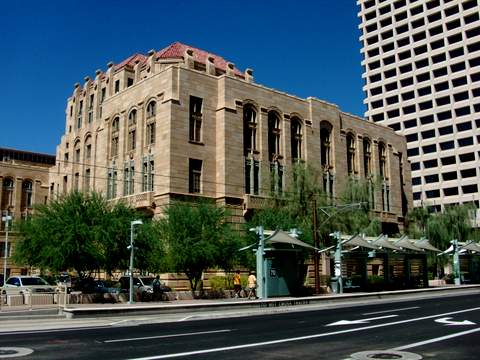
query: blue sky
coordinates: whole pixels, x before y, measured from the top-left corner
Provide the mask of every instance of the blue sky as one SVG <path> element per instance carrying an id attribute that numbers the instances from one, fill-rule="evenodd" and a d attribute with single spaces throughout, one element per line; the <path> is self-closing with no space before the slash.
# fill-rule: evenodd
<path id="1" fill-rule="evenodd" d="M 3 1 L 0 13 L 0 67 L 2 71 L 3 83 L 0 92 L 0 147 L 5 147 L 54 154 L 64 130 L 66 98 L 71 95 L 75 82 L 82 83 L 86 75 L 93 77 L 96 69 L 106 70 L 108 61 L 117 63 L 137 52 L 146 53 L 151 49 L 159 50 L 173 42 L 178 41 L 219 55 L 234 63 L 239 69 L 253 68 L 256 82 L 300 97 L 312 96 L 337 104 L 344 111 L 362 116 L 364 111 L 362 87 L 357 7 L 354 0 L 315 0 L 301 1 L 267 0 L 172 1 L 54 0 L 46 1 Z"/>

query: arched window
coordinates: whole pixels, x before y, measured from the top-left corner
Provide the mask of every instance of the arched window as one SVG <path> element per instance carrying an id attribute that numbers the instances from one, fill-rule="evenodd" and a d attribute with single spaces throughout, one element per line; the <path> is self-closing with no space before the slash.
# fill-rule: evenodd
<path id="1" fill-rule="evenodd" d="M 365 178 L 369 177 L 371 174 L 371 160 L 372 156 L 371 151 L 371 144 L 369 139 L 364 137 L 363 142 L 363 159 Z"/>
<path id="2" fill-rule="evenodd" d="M 76 141 L 74 145 L 74 162 L 76 163 L 80 163 L 81 161 L 81 156 L 80 141 Z"/>
<path id="3" fill-rule="evenodd" d="M 257 130 L 256 115 L 257 115 L 255 109 L 250 105 L 246 105 L 243 110 L 243 118 L 244 140 L 244 155 L 246 156 L 250 153 L 256 150 L 256 134 Z"/>
<path id="4" fill-rule="evenodd" d="M 119 131 L 119 124 L 120 120 L 118 116 L 114 118 L 112 122 L 112 132 L 116 132 Z"/>
<path id="5" fill-rule="evenodd" d="M 13 179 L 9 178 L 4 178 L 3 180 L 2 193 L 2 210 L 5 210 L 9 207 L 13 205 L 13 199 L 14 183 Z"/>
<path id="6" fill-rule="evenodd" d="M 332 128 L 330 124 L 326 123 L 324 123 L 321 127 L 320 133 L 321 147 L 321 163 L 322 167 L 329 167 L 332 165 L 331 158 L 331 134 Z"/>
<path id="7" fill-rule="evenodd" d="M 268 114 L 268 136 L 269 156 L 269 160 L 272 161 L 276 160 L 280 154 L 280 136 L 281 132 L 280 127 L 280 118 L 278 114 L 271 110 Z"/>
<path id="8" fill-rule="evenodd" d="M 111 127 L 111 156 L 114 157 L 118 155 L 119 145 L 119 124 L 120 120 L 118 116 L 113 119 Z"/>
<path id="9" fill-rule="evenodd" d="M 86 160 L 90 160 L 92 155 L 92 149 L 91 140 L 91 136 L 88 136 L 85 141 L 84 150 L 84 155 Z"/>
<path id="10" fill-rule="evenodd" d="M 291 151 L 292 161 L 297 161 L 302 158 L 302 125 L 300 119 L 299 119 L 295 117 L 291 119 Z"/>
<path id="11" fill-rule="evenodd" d="M 27 208 L 31 208 L 32 206 L 32 192 L 33 188 L 32 181 L 28 180 L 24 180 L 22 184 L 21 210 L 22 209 L 23 210 Z"/>
<path id="12" fill-rule="evenodd" d="M 386 167 L 386 148 L 384 143 L 380 142 L 378 144 L 379 165 L 379 174 L 381 179 L 385 180 L 387 176 Z"/>
<path id="13" fill-rule="evenodd" d="M 137 121 L 137 110 L 133 109 L 129 114 L 128 119 L 128 126 L 135 125 Z"/>
<path id="14" fill-rule="evenodd" d="M 147 118 L 154 117 L 155 117 L 156 113 L 156 103 L 155 101 L 151 101 L 147 106 Z"/>
<path id="15" fill-rule="evenodd" d="M 347 171 L 348 175 L 353 175 L 355 171 L 355 139 L 353 134 L 348 134 L 346 139 L 347 141 Z"/>

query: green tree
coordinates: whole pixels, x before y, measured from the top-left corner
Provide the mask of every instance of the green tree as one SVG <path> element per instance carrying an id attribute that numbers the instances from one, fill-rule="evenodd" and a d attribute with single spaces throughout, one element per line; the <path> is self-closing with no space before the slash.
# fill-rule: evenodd
<path id="1" fill-rule="evenodd" d="M 109 272 L 115 269 L 126 267 L 124 262 L 128 260 L 127 246 L 129 241 L 129 223 L 138 216 L 136 211 L 121 202 L 113 205 L 98 193 L 90 193 L 72 192 L 48 203 L 36 206 L 33 216 L 20 224 L 19 229 L 20 240 L 16 247 L 13 258 L 16 263 L 47 269 L 56 272 L 74 268 L 80 277 L 86 277 L 96 270 L 103 269 Z"/>
<path id="2" fill-rule="evenodd" d="M 407 232 L 410 237 L 415 238 L 424 237 L 428 238 L 431 244 L 441 250 L 448 248 L 451 240 L 456 239 L 462 242 L 469 240 L 475 233 L 470 222 L 470 216 L 473 209 L 470 205 L 458 205 L 454 206 L 446 207 L 443 213 L 429 213 L 428 208 L 414 208 L 407 216 L 408 223 Z M 429 254 L 428 259 L 429 269 L 436 274 L 449 259 L 445 256 L 439 257 L 435 254 Z"/>
<path id="3" fill-rule="evenodd" d="M 379 219 L 372 214 L 370 201 L 371 197 L 371 193 L 375 191 L 378 187 L 377 183 L 368 181 L 363 179 L 355 179 L 350 177 L 345 187 L 341 193 L 335 208 L 332 213 L 333 215 L 325 227 L 328 232 L 337 231 L 348 234 L 364 233 L 370 236 L 375 236 L 381 234 L 381 223 Z"/>
<path id="4" fill-rule="evenodd" d="M 176 202 L 167 207 L 163 218 L 159 220 L 160 229 L 165 246 L 168 266 L 175 271 L 185 273 L 189 280 L 192 293 L 196 289 L 204 271 L 208 268 L 220 266 L 231 267 L 238 255 L 238 250 L 241 246 L 238 237 L 227 220 L 228 215 L 224 209 L 206 201 L 196 203 Z"/>

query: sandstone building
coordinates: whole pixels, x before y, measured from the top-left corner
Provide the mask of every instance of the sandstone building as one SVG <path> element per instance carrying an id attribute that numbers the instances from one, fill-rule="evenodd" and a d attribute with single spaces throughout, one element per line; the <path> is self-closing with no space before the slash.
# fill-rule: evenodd
<path id="1" fill-rule="evenodd" d="M 250 210 L 258 206 L 258 200 L 274 191 L 282 191 L 287 185 L 292 164 L 302 160 L 317 168 L 322 175 L 325 192 L 334 200 L 350 178 L 381 178 L 381 187 L 372 197 L 375 209 L 386 226 L 401 227 L 406 210 L 411 206 L 410 167 L 407 161 L 405 139 L 388 128 L 340 111 L 337 106 L 314 98 L 302 99 L 255 83 L 252 70 L 241 71 L 221 57 L 177 42 L 159 51 L 150 51 L 147 55 L 136 54 L 116 65 L 109 63 L 106 72 L 97 70 L 95 78 L 86 77 L 83 85 L 76 84 L 72 96 L 67 100 L 65 132 L 57 149 L 57 166 L 51 169 L 51 195 L 64 193 L 73 189 L 102 191 L 111 200 L 123 199 L 154 216 L 162 213 L 162 207 L 176 197 L 208 197 L 237 209 L 238 222 Z"/>
<path id="2" fill-rule="evenodd" d="M 480 26 L 480 3 L 476 0 L 357 0 L 360 22 L 365 87 L 366 119 L 389 126 L 407 139 L 407 156 L 411 163 L 414 206 L 426 206 L 435 211 L 443 210 L 444 206 L 466 203 L 474 203 L 478 210 L 480 197 L 478 185 L 480 181 Z M 477 210 L 477 225 L 480 218 L 480 211 Z"/>
<path id="3" fill-rule="evenodd" d="M 23 219 L 31 214 L 34 204 L 42 204 L 47 202 L 49 191 L 49 168 L 55 165 L 55 156 L 51 155 L 23 151 L 3 148 L 0 148 L 0 211 L 2 217 L 11 216 L 8 239 L 7 260 L 7 277 L 14 274 L 27 274 L 27 269 L 16 266 L 11 262 L 9 258 L 13 252 L 16 239 L 16 235 L 11 226 L 15 220 Z M 3 276 L 3 269 L 5 254 L 5 249 L 6 225 L 5 221 L 0 221 L 0 258 L 1 268 L 0 272 Z"/>

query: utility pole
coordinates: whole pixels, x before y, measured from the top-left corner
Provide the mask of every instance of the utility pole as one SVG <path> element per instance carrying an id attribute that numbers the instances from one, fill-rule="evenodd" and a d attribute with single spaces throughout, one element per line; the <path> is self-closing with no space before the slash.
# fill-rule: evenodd
<path id="1" fill-rule="evenodd" d="M 363 202 L 325 207 L 319 208 L 326 216 L 326 217 L 321 224 L 317 226 L 317 211 L 316 200 L 313 200 L 313 207 L 314 205 L 313 214 L 313 233 L 315 248 L 319 249 L 318 229 L 328 222 L 331 218 L 340 213 L 347 210 L 354 208 L 360 208 Z M 314 261 L 315 281 L 315 293 L 318 294 L 320 290 L 319 267 L 319 256 L 318 251 L 315 251 Z M 336 232 L 332 234 L 337 240 L 335 255 L 335 259 L 337 259 L 337 251 L 339 255 L 340 268 L 340 272 L 339 287 L 343 293 L 343 287 L 341 283 L 341 240 L 340 233 Z M 336 211 L 328 213 L 328 210 L 333 209 Z M 336 251 L 338 247 L 340 250 Z M 337 270 L 335 266 L 335 273 Z"/>
<path id="2" fill-rule="evenodd" d="M 129 270 L 130 274 L 129 281 L 129 304 L 133 304 L 134 303 L 133 296 L 133 273 L 134 251 L 134 226 L 137 225 L 141 225 L 144 223 L 140 220 L 133 220 L 135 221 L 131 221 L 130 228 L 131 226 L 130 237 L 130 245 L 126 248 L 130 250 L 130 257 Z"/>
<path id="3" fill-rule="evenodd" d="M 334 273 L 336 281 L 336 291 L 333 292 L 340 294 L 343 293 L 342 267 L 342 244 L 340 232 L 333 232 L 335 233 L 331 234 L 336 241 L 335 251 L 334 256 L 334 263 L 335 261 L 334 269 Z"/>
<path id="4" fill-rule="evenodd" d="M 3 275 L 3 282 L 4 286 L 6 286 L 7 276 L 7 269 L 8 249 L 8 240 L 9 224 L 12 218 L 9 214 L 9 210 L 7 209 L 6 215 L 2 217 L 2 221 L 6 222 L 5 223 L 5 243 L 4 254 Z"/>
<path id="5" fill-rule="evenodd" d="M 314 272 L 315 290 L 315 294 L 319 294 L 320 292 L 319 266 L 319 255 L 317 250 L 316 251 L 315 249 L 314 256 Z M 313 206 L 314 204 L 313 213 L 313 229 L 314 247 L 318 250 L 319 246 L 318 230 L 317 225 L 317 211 L 316 200 L 313 200 Z"/>
<path id="6" fill-rule="evenodd" d="M 257 283 L 258 287 L 257 296 L 260 298 L 267 298 L 267 292 L 265 288 L 265 284 L 264 253 L 265 255 L 264 248 L 264 230 L 263 226 L 258 226 L 255 230 L 259 237 L 259 243 L 256 252 L 256 271 Z"/>

